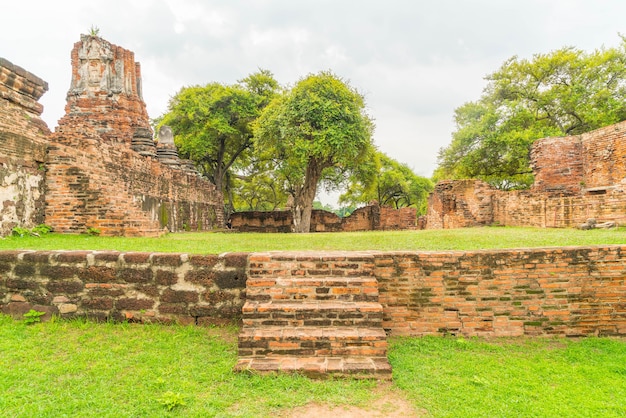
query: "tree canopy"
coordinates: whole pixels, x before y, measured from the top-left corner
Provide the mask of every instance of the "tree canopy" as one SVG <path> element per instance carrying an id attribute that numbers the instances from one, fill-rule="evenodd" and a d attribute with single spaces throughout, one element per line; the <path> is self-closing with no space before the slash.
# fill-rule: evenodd
<path id="1" fill-rule="evenodd" d="M 432 182 L 427 178 L 416 175 L 408 166 L 393 159 L 379 151 L 374 151 L 371 156 L 358 167 L 350 177 L 346 192 L 340 196 L 339 203 L 348 203 L 354 205 L 376 201 L 382 205 L 391 206 L 398 208 L 412 206 L 418 208 L 418 213 L 423 214 L 426 210 L 428 194 L 433 188 Z"/>
<path id="2" fill-rule="evenodd" d="M 464 104 L 455 110 L 456 130 L 450 145 L 440 150 L 435 178 L 480 178 L 501 189 L 523 188 L 532 184 L 533 179 L 529 164 L 529 150 L 534 141 L 543 137 L 575 135 L 618 122 L 626 119 L 626 40 L 622 39 L 620 48 L 600 49 L 589 53 L 570 47 L 564 48 L 545 54 L 537 54 L 530 59 L 510 58 L 495 72 L 487 77 L 488 84 L 479 100 Z"/>
<path id="3" fill-rule="evenodd" d="M 277 171 L 284 179 L 288 192 L 293 198 L 294 231 L 299 232 L 309 232 L 312 207 L 319 183 L 325 180 L 335 184 L 343 175 L 360 164 L 372 146 L 373 122 L 366 113 L 363 97 L 346 82 L 329 72 L 321 72 L 304 77 L 290 90 L 274 99 L 267 107 L 255 125 L 256 144 L 259 151 L 263 150 L 273 161 Z"/>
<path id="4" fill-rule="evenodd" d="M 218 83 L 210 83 L 204 86 L 184 87 L 170 100 L 167 113 L 159 120 L 159 125 L 169 125 L 174 132 L 176 144 L 180 153 L 196 162 L 204 176 L 211 180 L 224 195 L 229 196 L 233 170 L 247 166 L 249 155 L 247 155 L 253 143 L 252 123 L 256 120 L 278 90 L 278 84 L 269 71 L 260 70 L 234 85 L 225 85 Z"/>

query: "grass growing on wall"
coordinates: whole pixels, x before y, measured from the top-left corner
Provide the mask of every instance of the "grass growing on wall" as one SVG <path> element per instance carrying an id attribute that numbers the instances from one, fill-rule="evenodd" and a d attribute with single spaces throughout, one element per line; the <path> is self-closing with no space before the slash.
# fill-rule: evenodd
<path id="1" fill-rule="evenodd" d="M 259 417 L 288 416 L 289 409 L 313 402 L 334 405 L 356 405 L 366 409 L 379 394 L 375 381 L 332 380 L 316 381 L 296 376 L 263 376 L 232 373 L 236 358 L 236 329 L 57 321 L 30 325 L 0 315 L 0 417 L 96 416 L 101 417 L 205 417 L 222 416 Z M 396 338 L 391 340 L 389 356 L 394 369 L 394 385 L 416 410 L 434 417 L 564 417 L 619 417 L 626 413 L 626 340 L 595 338 L 577 340 L 516 338 L 495 340 L 425 337 L 421 338 Z"/>
<path id="2" fill-rule="evenodd" d="M 402 231 L 379 231 L 344 233 L 278 234 L 244 233 L 173 233 L 157 238 L 133 238 L 51 234 L 39 237 L 26 236 L 0 238 L 0 250 L 19 249 L 58 250 L 101 250 L 167 252 L 183 252 L 205 254 L 217 254 L 225 252 L 243 252 L 305 250 L 377 250 L 384 251 L 407 250 L 462 250 L 562 246 L 575 246 L 617 244 L 626 244 L 626 228 L 584 231 L 572 229 L 553 229 L 498 227 L 484 227 L 446 230 Z"/>

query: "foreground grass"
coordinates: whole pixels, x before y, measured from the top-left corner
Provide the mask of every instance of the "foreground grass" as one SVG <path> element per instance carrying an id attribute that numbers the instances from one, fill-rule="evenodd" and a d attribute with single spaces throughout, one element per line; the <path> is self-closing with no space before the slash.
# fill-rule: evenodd
<path id="1" fill-rule="evenodd" d="M 165 416 L 208 417 L 220 416 L 267 417 L 285 414 L 292 408 L 312 402 L 367 407 L 376 395 L 376 382 L 344 380 L 313 381 L 297 376 L 258 376 L 231 372 L 236 359 L 236 328 L 211 329 L 196 327 L 91 323 L 77 321 L 37 324 L 30 326 L 0 315 L 0 417 L 27 417 L 88 416 L 108 417 Z M 626 340 L 586 339 L 578 341 L 530 339 L 486 340 L 426 337 L 392 339 L 389 356 L 394 368 L 394 383 L 414 405 L 428 416 L 500 417 L 527 416 L 558 417 L 616 417 L 626 415 Z"/>
<path id="2" fill-rule="evenodd" d="M 116 324 L 99 324 L 84 322 L 56 322 L 27 326 L 0 315 L 0 417 L 55 417 L 64 416 L 87 417 L 155 417 L 164 416 L 209 417 L 221 416 L 266 417 L 275 416 L 277 411 L 313 402 L 364 404 L 372 397 L 373 382 L 345 381 L 313 381 L 297 376 L 264 377 L 231 372 L 236 360 L 235 329 L 214 330 L 198 327 Z"/>
<path id="3" fill-rule="evenodd" d="M 552 229 L 497 227 L 484 227 L 447 230 L 400 231 L 382 231 L 343 233 L 283 234 L 240 233 L 175 233 L 157 238 L 100 237 L 85 235 L 68 235 L 52 234 L 41 237 L 7 237 L 0 240 L 0 250 L 19 249 L 58 250 L 101 250 L 167 252 L 183 252 L 203 254 L 217 254 L 225 252 L 242 252 L 308 250 L 378 250 L 385 251 L 408 250 L 460 250 L 537 247 L 620 244 L 626 243 L 626 228 L 603 230 L 582 231 L 573 229 Z"/>
<path id="4" fill-rule="evenodd" d="M 425 337 L 394 340 L 389 356 L 394 368 L 394 381 L 416 405 L 428 411 L 431 416 L 439 417 L 626 417 L 626 340 L 589 338 L 576 341 L 561 339 L 509 339 L 489 341 L 474 339 Z"/>

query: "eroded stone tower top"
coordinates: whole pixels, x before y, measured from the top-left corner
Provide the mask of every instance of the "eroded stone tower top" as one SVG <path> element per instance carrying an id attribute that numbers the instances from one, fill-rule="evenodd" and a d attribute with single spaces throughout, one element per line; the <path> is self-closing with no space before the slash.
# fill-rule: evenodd
<path id="1" fill-rule="evenodd" d="M 133 52 L 112 44 L 100 37 L 89 35 L 81 35 L 81 40 L 75 44 L 71 54 L 72 70 L 72 80 L 67 96 L 66 115 L 60 120 L 57 135 L 60 141 L 75 135 L 112 142 L 126 143 L 130 146 L 133 136 L 139 135 L 146 136 L 146 132 L 152 133 L 145 104 L 142 97 L 140 64 L 135 61 Z"/>

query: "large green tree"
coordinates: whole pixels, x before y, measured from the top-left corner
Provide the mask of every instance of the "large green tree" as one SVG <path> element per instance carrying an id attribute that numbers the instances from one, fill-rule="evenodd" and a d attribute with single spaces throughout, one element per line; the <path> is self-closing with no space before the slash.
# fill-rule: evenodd
<path id="1" fill-rule="evenodd" d="M 396 160 L 379 151 L 374 151 L 370 157 L 350 176 L 346 192 L 340 196 L 339 203 L 348 203 L 354 205 L 376 201 L 383 205 L 397 208 L 413 206 L 417 208 L 420 214 L 425 213 L 428 195 L 433 188 L 432 182 L 427 178 L 416 175 L 407 165 Z"/>
<path id="2" fill-rule="evenodd" d="M 479 100 L 465 104 L 455 110 L 456 130 L 450 145 L 440 150 L 438 168 L 435 173 L 435 178 L 480 178 L 502 189 L 523 188 L 532 184 L 533 179 L 529 164 L 529 149 L 535 140 L 543 137 L 575 135 L 621 121 L 626 119 L 626 41 L 619 48 L 601 49 L 589 53 L 573 48 L 563 48 L 547 54 L 538 54 L 529 59 L 511 58 L 504 63 L 500 69 L 487 77 L 488 84 Z"/>
<path id="3" fill-rule="evenodd" d="M 170 125 L 173 131 L 175 142 L 181 155 L 189 158 L 197 164 L 203 175 L 214 183 L 232 205 L 231 184 L 237 173 L 249 165 L 249 152 L 253 144 L 252 124 L 259 116 L 264 107 L 269 103 L 280 87 L 269 71 L 261 70 L 232 85 L 226 85 L 218 83 L 210 83 L 204 86 L 184 87 L 170 100 L 167 113 L 160 118 L 159 125 Z"/>
<path id="4" fill-rule="evenodd" d="M 312 206 L 319 184 L 325 180 L 332 183 L 336 182 L 346 173 L 360 164 L 372 146 L 373 123 L 365 111 L 364 98 L 346 82 L 330 72 L 323 72 L 302 78 L 292 89 L 275 99 L 268 105 L 255 125 L 257 151 L 263 150 L 273 159 L 276 170 L 284 179 L 288 192 L 293 198 L 292 208 L 295 232 L 309 232 Z"/>

